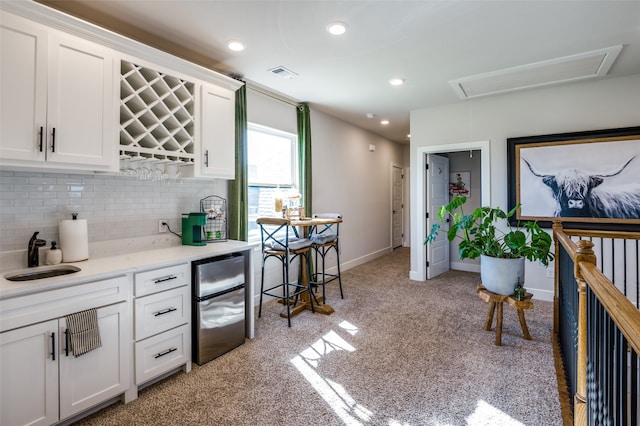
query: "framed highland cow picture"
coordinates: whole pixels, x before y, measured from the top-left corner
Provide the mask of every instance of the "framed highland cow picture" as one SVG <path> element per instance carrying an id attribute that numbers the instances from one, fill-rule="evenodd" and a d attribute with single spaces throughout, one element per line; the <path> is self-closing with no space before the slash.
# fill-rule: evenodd
<path id="1" fill-rule="evenodd" d="M 510 209 L 520 204 L 518 211 L 511 219 L 514 225 L 519 221 L 537 221 L 541 226 L 550 227 L 553 220 L 560 220 L 565 228 L 624 230 L 640 230 L 640 127 L 625 128 L 511 138 L 507 139 L 508 161 L 508 200 Z"/>

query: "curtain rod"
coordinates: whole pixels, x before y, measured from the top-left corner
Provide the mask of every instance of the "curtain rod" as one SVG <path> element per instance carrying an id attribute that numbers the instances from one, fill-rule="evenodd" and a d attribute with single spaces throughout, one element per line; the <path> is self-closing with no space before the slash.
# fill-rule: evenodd
<path id="1" fill-rule="evenodd" d="M 299 103 L 295 103 L 291 101 L 282 98 L 270 93 L 251 86 L 249 84 L 245 83 L 247 87 L 247 89 L 279 101 L 296 107 L 300 107 L 302 105 Z"/>

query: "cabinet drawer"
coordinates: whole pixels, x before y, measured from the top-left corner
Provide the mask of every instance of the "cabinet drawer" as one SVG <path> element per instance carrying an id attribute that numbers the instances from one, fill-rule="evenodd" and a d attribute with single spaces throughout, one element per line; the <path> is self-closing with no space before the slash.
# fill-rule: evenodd
<path id="1" fill-rule="evenodd" d="M 130 279 L 126 276 L 122 275 L 115 277 L 43 292 L 2 300 L 0 314 L 0 330 L 4 331 L 19 327 L 60 317 L 74 312 L 108 305 L 128 300 L 130 289 Z"/>
<path id="2" fill-rule="evenodd" d="M 188 324 L 179 327 L 149 338 L 135 344 L 136 373 L 136 385 L 139 385 L 172 369 L 190 361 L 190 328 Z"/>
<path id="3" fill-rule="evenodd" d="M 166 290 L 186 285 L 190 285 L 190 270 L 191 266 L 187 263 L 163 268 L 161 268 L 135 274 L 134 280 L 135 284 L 134 295 L 137 297 L 155 293 Z"/>
<path id="4" fill-rule="evenodd" d="M 140 340 L 183 324 L 189 322 L 190 310 L 189 304 L 190 298 L 190 287 L 185 286 L 178 288 L 135 299 L 135 340 Z"/>

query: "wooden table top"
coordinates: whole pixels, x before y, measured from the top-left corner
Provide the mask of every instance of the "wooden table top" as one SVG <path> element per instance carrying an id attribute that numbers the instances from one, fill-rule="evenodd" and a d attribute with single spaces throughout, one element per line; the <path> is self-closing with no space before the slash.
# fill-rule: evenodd
<path id="1" fill-rule="evenodd" d="M 301 226 L 305 227 L 312 226 L 327 224 L 339 223 L 343 222 L 341 218 L 300 218 L 296 219 L 290 219 L 290 226 Z"/>

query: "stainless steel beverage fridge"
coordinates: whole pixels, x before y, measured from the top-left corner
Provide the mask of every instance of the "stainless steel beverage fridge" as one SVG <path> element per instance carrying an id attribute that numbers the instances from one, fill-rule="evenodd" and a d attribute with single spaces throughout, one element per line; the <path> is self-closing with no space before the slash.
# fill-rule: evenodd
<path id="1" fill-rule="evenodd" d="M 245 281 L 246 257 L 239 253 L 196 261 L 192 263 L 193 318 L 192 325 L 193 362 L 201 365 L 243 344 L 245 340 Z"/>

